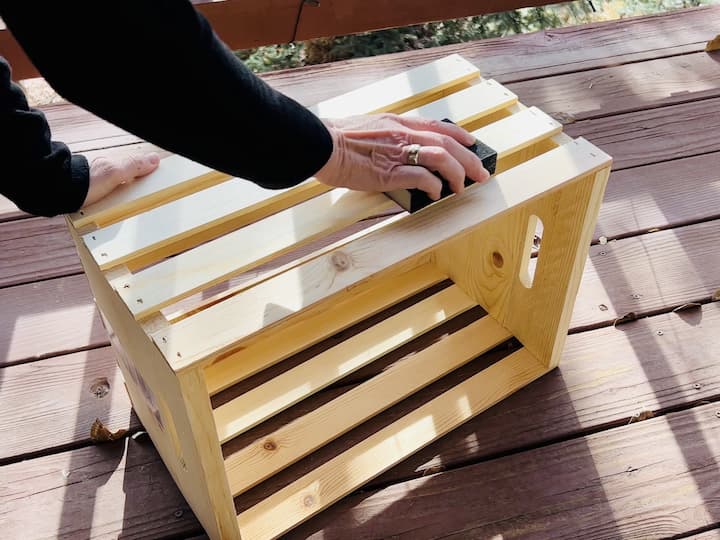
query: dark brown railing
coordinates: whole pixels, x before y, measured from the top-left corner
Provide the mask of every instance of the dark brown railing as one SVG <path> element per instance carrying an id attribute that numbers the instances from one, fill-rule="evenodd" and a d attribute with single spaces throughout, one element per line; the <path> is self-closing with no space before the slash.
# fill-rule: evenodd
<path id="1" fill-rule="evenodd" d="M 536 6 L 549 3 L 538 0 L 291 0 L 268 0 L 257 2 L 250 2 L 246 0 L 195 0 L 196 8 L 205 15 L 221 38 L 233 49 L 242 49 L 277 43 L 284 43 L 326 36 L 335 36 L 385 28 L 505 11 L 522 7 Z M 31 78 L 39 74 L 0 20 L 0 55 L 8 59 L 12 66 L 15 79 Z"/>

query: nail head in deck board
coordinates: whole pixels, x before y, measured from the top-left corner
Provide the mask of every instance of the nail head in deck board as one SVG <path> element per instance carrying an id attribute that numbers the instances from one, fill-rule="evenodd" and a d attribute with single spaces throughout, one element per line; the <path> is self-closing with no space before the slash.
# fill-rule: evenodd
<path id="1" fill-rule="evenodd" d="M 288 538 L 392 537 L 396 535 L 410 535 L 414 538 L 459 537 L 525 536 L 535 538 L 619 538 L 625 535 L 646 538 L 666 537 L 717 523 L 720 510 L 716 456 L 720 454 L 720 423 L 714 415 L 715 405 L 710 404 L 581 438 L 446 472 L 393 485 L 375 492 L 352 496 L 289 534 Z"/>
<path id="2" fill-rule="evenodd" d="M 109 343 L 107 333 L 103 327 L 85 276 L 76 275 L 0 289 L 0 366 L 34 358 L 46 357 L 83 348 L 99 346 Z"/>
<path id="3" fill-rule="evenodd" d="M 4 287 L 81 272 L 82 268 L 73 244 L 62 217 L 53 218 L 36 218 L 0 223 L 0 287 Z"/>
<path id="4" fill-rule="evenodd" d="M 0 460 L 19 457 L 23 455 L 65 445 L 90 442 L 90 428 L 97 417 L 111 430 L 139 428 L 139 421 L 131 411 L 131 407 L 113 351 L 108 346 L 99 349 L 71 354 L 4 368 L 0 374 L 0 432 L 4 434 L 0 439 Z M 99 397 L 93 393 L 93 383 L 102 379 L 107 379 L 107 393 Z"/>

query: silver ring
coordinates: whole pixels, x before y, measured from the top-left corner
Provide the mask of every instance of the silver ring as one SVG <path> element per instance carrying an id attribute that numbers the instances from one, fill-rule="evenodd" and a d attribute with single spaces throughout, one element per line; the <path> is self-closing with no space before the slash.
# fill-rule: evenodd
<path id="1" fill-rule="evenodd" d="M 408 150 L 407 157 L 408 164 L 413 165 L 419 165 L 419 153 L 421 149 L 421 145 L 417 144 L 412 144 L 407 147 Z"/>

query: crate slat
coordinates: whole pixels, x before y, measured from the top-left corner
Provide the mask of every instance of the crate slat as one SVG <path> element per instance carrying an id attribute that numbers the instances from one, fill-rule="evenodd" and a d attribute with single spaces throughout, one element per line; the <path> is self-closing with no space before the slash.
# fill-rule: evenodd
<path id="1" fill-rule="evenodd" d="M 83 239 L 97 262 L 103 270 L 122 264 L 131 267 L 143 267 L 211 239 L 254 222 L 332 189 L 332 187 L 315 182 L 300 189 L 289 191 L 273 200 L 268 200 L 266 190 L 258 191 L 255 185 L 241 179 L 233 179 L 190 195 L 84 235 Z"/>
<path id="2" fill-rule="evenodd" d="M 410 103 L 418 106 L 468 82 L 480 76 L 479 69 L 459 55 L 452 55 L 375 83 L 364 86 L 346 94 L 321 102 L 310 109 L 319 116 L 336 118 L 381 111 L 392 112 L 402 112 L 411 108 Z M 139 181 L 116 190 L 102 200 L 70 216 L 75 228 L 80 229 L 92 224 L 102 227 L 230 179 L 230 175 L 216 171 L 181 156 L 172 156 L 162 160 L 160 169 Z M 270 190 L 248 183 L 247 196 L 255 204 L 264 200 L 271 205 L 283 205 L 283 198 L 290 197 L 297 199 L 299 195 L 295 192 L 309 190 L 314 193 L 321 188 L 315 180 L 309 180 L 302 184 L 283 190 Z"/>
<path id="3" fill-rule="evenodd" d="M 407 272 L 391 277 L 375 287 L 366 287 L 336 304 L 333 310 L 322 310 L 300 320 L 286 323 L 275 328 L 271 336 L 261 336 L 242 344 L 242 349 L 205 368 L 208 391 L 212 395 L 292 355 L 305 349 L 350 326 L 422 291 L 447 278 L 432 265 L 426 264 Z"/>
<path id="4" fill-rule="evenodd" d="M 218 436 L 222 444 L 342 378 L 476 305 L 457 286 L 451 286 L 381 322 L 260 385 L 215 409 L 214 415 Z"/>
<path id="5" fill-rule="evenodd" d="M 524 349 L 521 349 L 408 414 L 254 506 L 238 515 L 238 522 L 243 540 L 274 538 L 306 520 L 350 492 L 435 440 L 544 374 L 548 370 Z"/>
<path id="6" fill-rule="evenodd" d="M 564 183 L 589 174 L 607 165 L 611 158 L 583 139 L 578 140 L 554 149 L 496 176 L 485 184 L 470 186 L 461 197 L 452 197 L 372 233 L 361 237 L 335 251 L 316 258 L 174 324 L 167 329 L 153 334 L 153 339 L 175 369 L 180 369 L 213 354 L 224 351 L 235 343 L 293 314 L 298 314 L 314 304 L 335 295 L 342 296 L 343 291 L 364 280 L 380 280 L 385 272 L 403 263 L 413 266 L 419 265 L 423 256 L 433 247 L 514 206 Z M 231 327 L 222 323 L 229 320 L 236 321 Z"/>
<path id="7" fill-rule="evenodd" d="M 452 120 L 460 126 L 465 126 L 474 122 L 499 110 L 510 106 L 516 103 L 518 99 L 516 95 L 493 80 L 483 80 L 468 88 L 459 91 L 420 107 L 405 112 L 400 116 L 427 118 L 441 120 L 446 118 Z"/>
<path id="8" fill-rule="evenodd" d="M 157 310 L 212 284 L 219 282 L 248 269 L 247 261 L 265 262 L 271 255 L 283 253 L 284 249 L 275 249 L 272 243 L 265 249 L 265 236 L 256 235 L 255 230 L 272 230 L 280 239 L 283 234 L 289 234 L 298 218 L 288 216 L 302 215 L 306 219 L 318 220 L 311 209 L 318 201 L 331 200 L 333 195 L 326 194 L 270 217 L 265 220 L 211 241 L 135 274 L 129 282 L 115 284 L 121 296 L 137 318 L 145 317 Z M 559 133 L 562 125 L 535 108 L 528 108 L 473 132 L 478 138 L 498 151 L 498 171 L 506 170 L 510 162 L 517 163 L 517 152 L 524 151 L 522 158 L 529 159 L 535 155 L 530 149 L 535 143 Z M 340 210 L 333 206 L 334 214 L 328 210 L 316 209 L 319 213 L 326 214 L 323 227 L 312 227 L 314 235 L 335 230 L 390 207 L 391 203 L 385 204 L 379 199 L 365 211 L 364 206 L 356 212 Z M 466 110 L 456 109 L 457 118 L 467 116 L 473 107 Z M 263 253 L 253 252 L 252 247 L 254 242 L 261 242 Z M 285 246 L 296 246 L 301 244 L 284 242 Z M 98 257 L 107 252 L 99 247 Z M 250 246 L 238 252 L 237 246 Z M 308 233 L 307 238 L 315 238 Z M 207 261 L 214 261 L 211 266 Z"/>
<path id="9" fill-rule="evenodd" d="M 176 301 L 209 286 L 244 272 L 290 250 L 301 246 L 320 236 L 329 234 L 392 207 L 393 203 L 381 194 L 336 189 L 230 233 L 140 271 L 127 278 L 113 283 L 135 317 L 142 318 Z"/>
<path id="10" fill-rule="evenodd" d="M 74 214 L 70 218 L 75 228 L 80 229 L 93 223 L 100 227 L 122 219 L 130 214 L 153 208 L 167 201 L 228 180 L 230 176 L 178 155 L 162 159 L 157 170 L 138 181 L 118 188 L 106 197 Z"/>
<path id="11" fill-rule="evenodd" d="M 396 365 L 318 408 L 286 425 L 226 458 L 225 462 L 231 492 L 235 496 L 255 485 L 408 396 L 498 345 L 512 336 L 490 317 L 486 316 L 405 359 Z"/>
<path id="12" fill-rule="evenodd" d="M 402 112 L 421 105 L 424 100 L 431 100 L 434 95 L 440 95 L 444 91 L 461 85 L 480 76 L 480 72 L 475 66 L 458 55 L 454 54 L 430 63 L 365 86 L 320 103 L 310 108 L 317 116 L 332 118 L 383 112 Z"/>
<path id="13" fill-rule="evenodd" d="M 290 189 L 269 199 L 267 191 L 236 178 L 84 235 L 84 239 L 102 270 L 123 263 L 130 267 L 142 267 L 290 207 L 333 188 L 313 181 L 306 182 L 302 189 Z M 448 118 L 462 126 L 516 103 L 517 96 L 494 81 L 482 81 L 477 85 L 440 99 L 418 109 L 406 112 L 403 116 L 421 116 L 438 120 Z"/>

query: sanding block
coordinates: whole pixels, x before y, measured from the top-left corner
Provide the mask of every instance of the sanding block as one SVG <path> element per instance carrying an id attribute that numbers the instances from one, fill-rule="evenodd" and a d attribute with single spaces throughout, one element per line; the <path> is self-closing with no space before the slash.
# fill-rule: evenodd
<path id="1" fill-rule="evenodd" d="M 385 192 L 386 195 L 410 213 L 413 213 L 429 205 L 437 202 L 448 196 L 453 194 L 449 184 L 438 172 L 433 172 L 442 182 L 441 198 L 436 201 L 432 200 L 425 192 L 417 188 L 409 189 L 402 189 Z M 476 139 L 475 143 L 467 148 L 477 155 L 482 161 L 484 167 L 492 176 L 495 172 L 497 159 L 497 152 L 487 145 Z M 476 183 L 472 180 L 466 177 L 465 184 L 466 187 Z M 445 118 L 443 122 L 453 122 Z"/>

